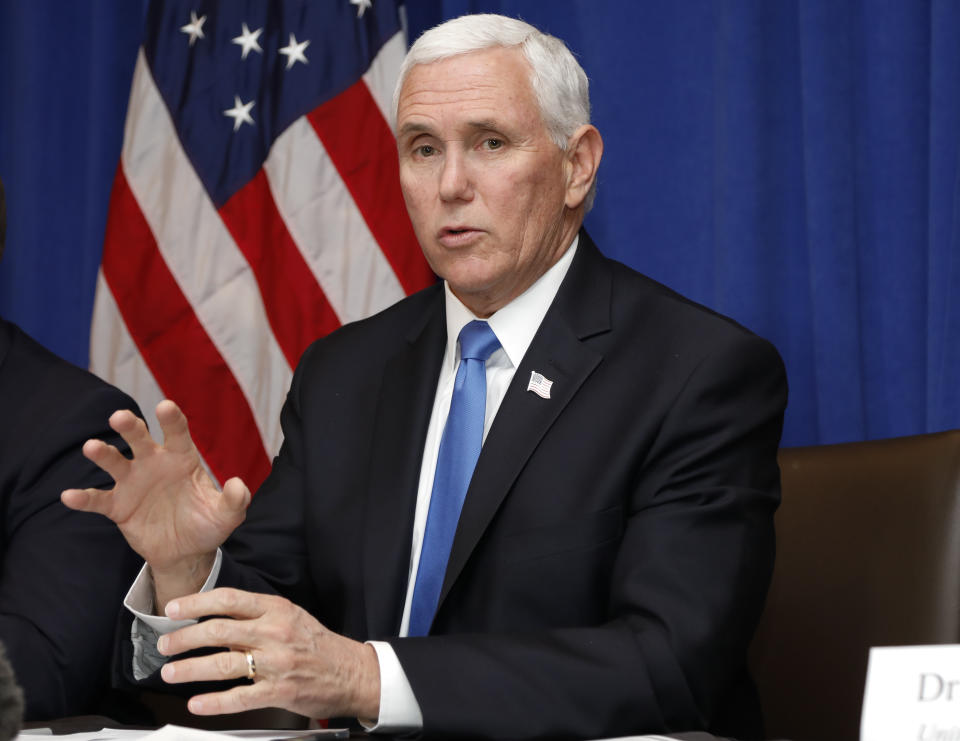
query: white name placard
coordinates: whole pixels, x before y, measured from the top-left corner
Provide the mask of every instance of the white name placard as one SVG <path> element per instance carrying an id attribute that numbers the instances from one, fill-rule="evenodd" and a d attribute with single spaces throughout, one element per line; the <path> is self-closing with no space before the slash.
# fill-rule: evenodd
<path id="1" fill-rule="evenodd" d="M 861 720 L 860 741 L 960 741 L 960 645 L 921 646 L 872 648 L 870 652 Z"/>

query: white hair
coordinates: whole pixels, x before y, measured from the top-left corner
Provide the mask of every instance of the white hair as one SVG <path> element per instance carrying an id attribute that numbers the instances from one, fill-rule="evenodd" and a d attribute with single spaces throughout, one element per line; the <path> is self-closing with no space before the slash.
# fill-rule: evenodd
<path id="1" fill-rule="evenodd" d="M 438 61 L 459 55 L 497 47 L 519 47 L 530 67 L 530 82 L 544 123 L 551 137 L 561 150 L 566 150 L 570 138 L 580 126 L 590 123 L 589 85 L 586 73 L 563 42 L 518 19 L 492 14 L 476 14 L 462 16 L 445 22 L 424 32 L 410 48 L 401 66 L 393 97 L 393 109 L 396 118 L 401 90 L 408 74 L 414 66 Z M 596 179 L 584 203 L 587 211 L 592 205 L 596 188 Z"/>

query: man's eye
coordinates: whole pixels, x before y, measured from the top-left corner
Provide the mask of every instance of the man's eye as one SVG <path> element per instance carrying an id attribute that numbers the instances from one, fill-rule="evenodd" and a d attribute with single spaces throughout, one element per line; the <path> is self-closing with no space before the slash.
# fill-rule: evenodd
<path id="1" fill-rule="evenodd" d="M 430 145 L 420 145 L 415 150 L 416 154 L 422 157 L 428 157 L 433 155 L 436 150 Z"/>
<path id="2" fill-rule="evenodd" d="M 484 142 L 484 146 L 489 150 L 495 150 L 500 149 L 503 145 L 503 141 L 499 139 L 495 138 L 487 138 Z"/>

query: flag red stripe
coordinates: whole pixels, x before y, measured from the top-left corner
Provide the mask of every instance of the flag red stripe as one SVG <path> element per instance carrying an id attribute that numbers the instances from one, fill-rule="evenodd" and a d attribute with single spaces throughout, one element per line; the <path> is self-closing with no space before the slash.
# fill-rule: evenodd
<path id="1" fill-rule="evenodd" d="M 252 490 L 257 489 L 271 467 L 247 401 L 220 353 L 208 337 L 161 255 L 151 231 L 127 182 L 121 166 L 118 170 L 112 191 L 102 265 L 104 275 L 137 348 L 163 392 L 178 403 L 190 419 L 191 432 L 199 450 L 215 475 L 221 482 L 232 476 L 239 475 Z"/>
<path id="2" fill-rule="evenodd" d="M 340 321 L 291 236 L 274 202 L 265 173 L 262 169 L 220 209 L 221 217 L 252 269 L 260 289 L 268 319 L 278 342 L 291 367 L 295 367 L 302 353 L 310 342 L 333 331 L 340 326 Z"/>
<path id="3" fill-rule="evenodd" d="M 435 279 L 421 252 L 405 207 L 399 183 L 399 170 L 394 137 L 365 83 L 361 79 L 339 95 L 314 109 L 307 117 L 322 142 L 373 235 L 393 268 L 404 290 L 409 294 L 430 285 Z"/>

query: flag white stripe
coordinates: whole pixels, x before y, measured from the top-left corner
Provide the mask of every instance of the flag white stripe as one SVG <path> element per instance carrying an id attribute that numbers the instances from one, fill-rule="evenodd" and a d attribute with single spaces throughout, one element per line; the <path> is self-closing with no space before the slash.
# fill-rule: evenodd
<path id="1" fill-rule="evenodd" d="M 374 99 L 389 125 L 391 131 L 395 130 L 394 125 L 393 95 L 399 69 L 406 54 L 406 43 L 403 31 L 394 35 L 381 49 L 373 61 L 370 68 L 363 76 L 364 80 Z"/>
<path id="2" fill-rule="evenodd" d="M 254 275 L 227 230 L 180 145 L 170 116 L 156 87 L 141 48 L 135 69 L 121 163 L 131 190 L 171 272 L 208 335 L 218 349 L 250 405 L 268 455 L 277 453 L 282 439 L 278 416 L 293 374 L 271 330 Z"/>
<path id="3" fill-rule="evenodd" d="M 315 131 L 304 117 L 290 126 L 275 142 L 264 168 L 276 206 L 290 233 L 340 321 L 345 323 L 367 317 L 404 297 L 404 290 L 370 230 Z"/>

